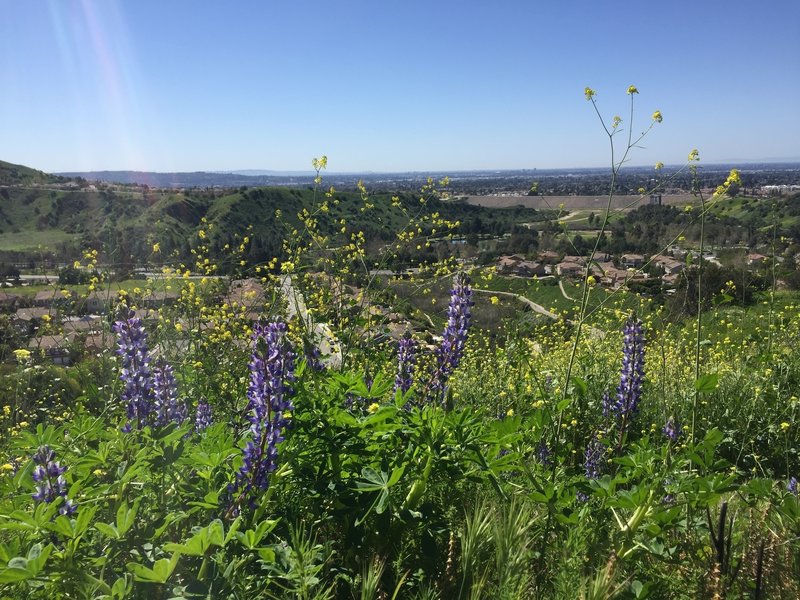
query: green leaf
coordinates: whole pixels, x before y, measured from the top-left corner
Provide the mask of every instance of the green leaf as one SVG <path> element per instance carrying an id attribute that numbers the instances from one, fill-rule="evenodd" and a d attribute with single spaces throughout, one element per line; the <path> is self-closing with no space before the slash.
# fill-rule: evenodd
<path id="1" fill-rule="evenodd" d="M 263 562 L 274 563 L 276 558 L 275 551 L 270 548 L 260 548 L 258 551 L 258 555 Z"/>
<path id="2" fill-rule="evenodd" d="M 35 576 L 25 569 L 14 567 L 10 567 L 0 571 L 0 584 L 9 583 L 14 583 L 27 580 Z"/>
<path id="3" fill-rule="evenodd" d="M 708 393 L 712 392 L 717 388 L 718 384 L 718 374 L 708 374 L 700 377 L 695 383 L 695 390 L 700 393 Z"/>
<path id="4" fill-rule="evenodd" d="M 224 525 L 220 519 L 215 519 L 208 527 L 208 541 L 209 545 L 223 546 L 225 542 Z"/>
<path id="5" fill-rule="evenodd" d="M 573 384 L 577 389 L 580 396 L 586 396 L 588 392 L 588 385 L 586 381 L 579 377 L 575 376 L 572 379 Z"/>
<path id="6" fill-rule="evenodd" d="M 11 559 L 8 563 L 8 567 L 11 568 L 23 569 L 28 570 L 28 561 L 26 558 L 17 556 Z"/>
<path id="7" fill-rule="evenodd" d="M 75 537 L 82 535 L 88 528 L 98 508 L 96 504 L 92 506 L 81 506 L 74 523 L 74 533 Z"/>
<path id="8" fill-rule="evenodd" d="M 134 576 L 135 580 L 140 581 L 158 583 L 166 583 L 176 566 L 181 553 L 175 552 L 170 559 L 165 558 L 159 560 L 154 563 L 152 569 L 141 564 L 132 562 L 127 564 L 127 568 Z"/>
<path id="9" fill-rule="evenodd" d="M 107 537 L 117 540 L 121 537 L 116 527 L 115 526 L 100 522 L 95 524 L 94 527 L 101 533 Z"/>
<path id="10" fill-rule="evenodd" d="M 124 536 L 134 523 L 139 509 L 140 499 L 137 499 L 134 503 L 132 507 L 129 508 L 126 502 L 122 502 L 117 511 L 116 518 L 116 526 L 120 536 Z"/>
<path id="11" fill-rule="evenodd" d="M 61 515 L 48 525 L 48 529 L 57 533 L 66 538 L 72 538 L 76 536 L 71 522 L 66 516 Z"/>

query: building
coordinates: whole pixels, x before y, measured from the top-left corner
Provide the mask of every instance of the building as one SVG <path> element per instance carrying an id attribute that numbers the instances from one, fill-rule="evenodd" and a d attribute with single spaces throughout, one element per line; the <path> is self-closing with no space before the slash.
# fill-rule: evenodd
<path id="1" fill-rule="evenodd" d="M 621 264 L 626 268 L 630 268 L 639 269 L 644 265 L 645 259 L 643 255 L 635 254 L 623 254 L 620 260 Z"/>
<path id="2" fill-rule="evenodd" d="M 38 352 L 45 358 L 58 365 L 68 365 L 71 363 L 70 348 L 70 341 L 65 335 L 48 335 L 34 338 L 29 341 L 28 348 L 31 352 Z"/>

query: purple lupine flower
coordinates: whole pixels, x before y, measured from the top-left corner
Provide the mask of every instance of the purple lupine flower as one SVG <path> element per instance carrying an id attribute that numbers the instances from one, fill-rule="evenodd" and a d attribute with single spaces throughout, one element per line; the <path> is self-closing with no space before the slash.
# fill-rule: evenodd
<path id="1" fill-rule="evenodd" d="M 552 451 L 544 440 L 541 440 L 537 448 L 535 456 L 537 461 L 544 467 L 548 467 L 552 465 L 551 457 Z"/>
<path id="2" fill-rule="evenodd" d="M 436 368 L 429 385 L 433 398 L 442 403 L 445 399 L 449 377 L 458 366 L 464 353 L 468 332 L 471 322 L 472 293 L 469 277 L 464 273 L 458 273 L 454 278 L 450 302 L 448 308 L 448 318 L 441 344 L 436 350 Z"/>
<path id="3" fill-rule="evenodd" d="M 603 394 L 602 399 L 603 417 L 607 418 L 611 416 L 615 413 L 615 402 L 608 390 L 605 390 Z"/>
<path id="4" fill-rule="evenodd" d="M 321 360 L 321 351 L 316 345 L 310 342 L 304 342 L 304 352 L 307 364 L 314 372 L 320 372 L 325 370 L 325 366 Z"/>
<path id="5" fill-rule="evenodd" d="M 795 496 L 799 495 L 800 491 L 798 488 L 798 479 L 794 476 L 790 478 L 787 486 L 787 490 Z"/>
<path id="6" fill-rule="evenodd" d="M 66 471 L 66 467 L 62 466 L 55 460 L 56 454 L 48 445 L 40 447 L 32 458 L 36 465 L 31 476 L 36 484 L 36 491 L 32 496 L 35 501 L 40 502 L 50 503 L 59 497 L 66 498 L 67 492 L 67 484 L 63 475 Z M 58 510 L 61 515 L 69 516 L 77 512 L 77 505 L 74 501 L 67 499 Z"/>
<path id="7" fill-rule="evenodd" d="M 283 440 L 282 433 L 289 421 L 284 414 L 292 410 L 291 396 L 293 392 L 291 384 L 294 379 L 294 354 L 285 338 L 287 329 L 285 323 L 273 322 L 265 325 L 256 324 L 253 335 L 254 348 L 250 364 L 250 381 L 248 389 L 248 406 L 251 438 L 243 450 L 244 461 L 237 478 L 237 487 L 242 490 L 242 497 L 254 489 L 266 490 L 269 483 L 269 474 L 275 470 L 277 463 L 277 444 Z"/>
<path id="8" fill-rule="evenodd" d="M 125 429 L 130 430 L 131 423 L 135 420 L 139 428 L 144 426 L 153 410 L 153 381 L 150 365 L 150 360 L 147 343 L 147 335 L 140 319 L 134 316 L 134 311 L 126 309 L 120 319 L 111 327 L 118 337 L 118 348 L 117 353 L 122 359 L 122 367 L 119 375 L 124 385 L 121 399 L 126 405 L 127 416 L 129 421 Z"/>
<path id="9" fill-rule="evenodd" d="M 638 405 L 641 397 L 642 385 L 644 378 L 644 367 L 645 343 L 642 322 L 632 317 L 626 323 L 623 330 L 623 358 L 619 384 L 617 390 L 615 401 L 611 411 L 620 422 L 620 426 L 623 431 L 638 411 Z"/>
<path id="10" fill-rule="evenodd" d="M 680 427 L 677 422 L 672 416 L 666 422 L 662 430 L 663 434 L 673 443 L 677 441 L 680 435 Z"/>
<path id="11" fill-rule="evenodd" d="M 605 460 L 606 446 L 595 435 L 589 442 L 585 451 L 584 458 L 584 465 L 585 475 L 587 479 L 594 480 L 599 478 L 603 471 L 605 466 Z"/>
<path id="12" fill-rule="evenodd" d="M 409 390 L 413 381 L 413 377 L 416 361 L 415 353 L 416 347 L 416 343 L 408 332 L 398 343 L 398 370 L 395 379 L 395 392 L 399 390 L 403 395 Z"/>
<path id="13" fill-rule="evenodd" d="M 198 402 L 196 411 L 195 424 L 195 430 L 199 432 L 203 431 L 212 424 L 212 410 L 210 405 L 205 398 L 201 398 Z"/>
<path id="14" fill-rule="evenodd" d="M 159 360 L 152 371 L 154 407 L 157 425 L 164 426 L 171 422 L 181 424 L 188 418 L 186 404 L 177 399 L 177 385 L 172 367 L 163 360 Z"/>

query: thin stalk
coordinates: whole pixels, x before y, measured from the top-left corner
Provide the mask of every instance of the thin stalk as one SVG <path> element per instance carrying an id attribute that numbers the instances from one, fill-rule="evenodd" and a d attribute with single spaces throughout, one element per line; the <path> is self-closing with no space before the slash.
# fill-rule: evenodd
<path id="1" fill-rule="evenodd" d="M 702 331 L 702 285 L 704 240 L 705 210 L 705 200 L 701 190 L 699 196 L 701 204 L 700 227 L 700 254 L 698 270 L 697 309 L 695 351 L 695 368 L 694 370 L 695 382 L 700 378 L 700 351 Z M 692 408 L 691 431 L 691 443 L 694 444 L 696 437 L 696 424 L 697 406 L 700 393 L 695 385 Z"/>

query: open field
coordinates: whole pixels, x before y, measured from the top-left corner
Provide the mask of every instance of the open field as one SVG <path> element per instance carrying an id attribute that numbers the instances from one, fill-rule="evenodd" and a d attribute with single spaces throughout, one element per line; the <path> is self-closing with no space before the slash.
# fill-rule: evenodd
<path id="1" fill-rule="evenodd" d="M 76 240 L 77 236 L 58 229 L 51 230 L 27 230 L 14 233 L 8 232 L 0 234 L 0 251 L 34 251 L 41 247 L 44 249 L 54 250 L 57 244 Z"/>

